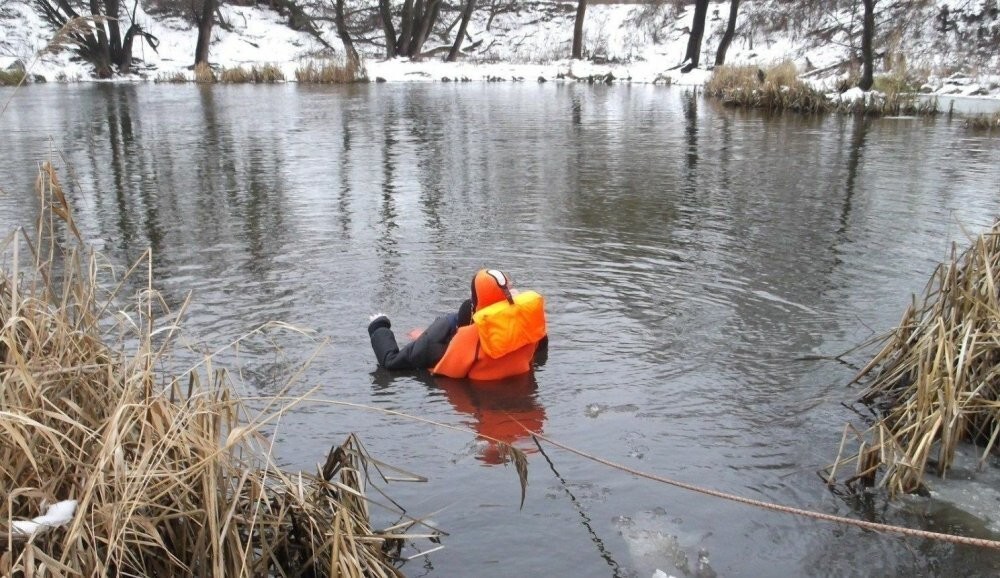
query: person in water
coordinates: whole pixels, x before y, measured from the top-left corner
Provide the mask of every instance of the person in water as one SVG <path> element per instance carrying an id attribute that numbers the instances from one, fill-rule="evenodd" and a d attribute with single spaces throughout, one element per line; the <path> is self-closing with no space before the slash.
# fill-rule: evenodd
<path id="1" fill-rule="evenodd" d="M 427 329 L 412 342 L 399 348 L 388 317 L 379 314 L 369 323 L 368 331 L 378 364 L 390 370 L 429 369 L 436 375 L 477 380 L 495 380 L 529 372 L 536 351 L 547 344 L 547 331 L 544 314 L 544 299 L 534 291 L 517 292 L 506 274 L 496 269 L 482 269 L 474 275 L 471 285 L 471 298 L 465 301 L 457 312 L 436 318 Z"/>

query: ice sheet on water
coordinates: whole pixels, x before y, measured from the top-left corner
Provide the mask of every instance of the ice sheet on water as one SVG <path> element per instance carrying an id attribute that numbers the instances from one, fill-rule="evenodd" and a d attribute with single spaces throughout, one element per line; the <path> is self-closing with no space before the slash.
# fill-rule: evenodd
<path id="1" fill-rule="evenodd" d="M 603 403 L 590 403 L 584 408 L 584 413 L 587 417 L 596 418 L 605 413 L 633 413 L 639 411 L 639 406 L 633 404 L 611 405 Z"/>
<path id="2" fill-rule="evenodd" d="M 941 517 L 954 518 L 954 514 L 948 515 L 943 509 L 951 508 L 967 514 L 981 521 L 990 531 L 1000 533 L 1000 469 L 993 459 L 980 466 L 978 450 L 972 446 L 964 445 L 956 449 L 954 464 L 944 479 L 930 474 L 924 480 L 930 494 L 930 499 L 938 504 L 934 509 Z M 912 500 L 923 500 L 917 497 Z"/>
<path id="3" fill-rule="evenodd" d="M 620 516 L 613 521 L 628 548 L 633 570 L 638 576 L 649 575 L 660 576 L 655 572 L 660 572 L 666 576 L 673 572 L 698 578 L 713 578 L 715 573 L 710 564 L 708 551 L 700 547 L 703 537 L 686 533 L 682 528 L 683 520 L 670 516 L 662 507 L 649 511 L 643 511 L 630 516 Z"/>

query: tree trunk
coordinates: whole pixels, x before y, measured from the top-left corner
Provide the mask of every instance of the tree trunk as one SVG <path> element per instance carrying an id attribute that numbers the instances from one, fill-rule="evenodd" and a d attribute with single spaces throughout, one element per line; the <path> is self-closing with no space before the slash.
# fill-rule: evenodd
<path id="1" fill-rule="evenodd" d="M 720 42 L 715 61 L 715 66 L 722 66 L 725 62 L 726 54 L 734 36 L 738 14 L 738 9 L 740 0 L 731 0 L 729 17 L 727 27 Z"/>
<path id="2" fill-rule="evenodd" d="M 397 43 L 396 33 L 392 23 L 392 18 L 389 0 L 379 0 L 379 9 L 386 45 L 386 58 L 391 58 L 396 56 L 396 41 Z"/>
<path id="3" fill-rule="evenodd" d="M 208 65 L 209 51 L 213 26 L 214 24 L 214 14 L 217 3 L 216 0 L 203 0 L 201 14 L 197 17 L 198 31 L 198 35 L 196 44 L 195 61 L 195 65 L 204 64 Z"/>
<path id="4" fill-rule="evenodd" d="M 428 37 L 435 23 L 440 10 L 441 0 L 427 0 L 424 11 L 411 43 L 410 51 L 410 55 L 415 57 L 420 55 L 423 45 Z"/>
<path id="5" fill-rule="evenodd" d="M 571 57 L 574 59 L 582 59 L 583 39 L 585 14 L 587 6 L 587 0 L 578 0 L 575 22 Z"/>
<path id="6" fill-rule="evenodd" d="M 466 4 L 461 17 L 461 22 L 455 40 L 446 60 L 452 62 L 456 60 L 461 48 L 471 16 L 475 8 L 475 0 L 467 0 Z"/>
<path id="7" fill-rule="evenodd" d="M 415 0 L 404 0 L 401 15 L 400 33 L 395 48 L 395 52 L 397 56 L 408 56 L 407 50 L 411 42 L 415 16 L 415 12 L 419 12 L 419 6 L 415 8 L 414 5 Z"/>
<path id="8" fill-rule="evenodd" d="M 109 19 L 107 25 L 109 33 L 110 53 L 110 58 L 113 63 L 119 67 L 119 73 L 123 65 L 122 46 L 122 39 L 119 19 L 120 17 L 120 0 L 104 0 L 105 12 Z"/>
<path id="9" fill-rule="evenodd" d="M 419 40 L 422 28 L 427 14 L 431 10 L 430 2 L 433 0 L 416 0 L 414 9 L 410 40 L 405 49 L 407 56 L 414 57 L 418 55 L 417 50 L 420 40 Z"/>
<path id="10" fill-rule="evenodd" d="M 112 75 L 110 49 L 108 41 L 108 37 L 103 22 L 97 21 L 95 26 L 96 32 L 96 49 L 93 58 L 98 78 L 108 78 Z M 91 15 L 98 16 L 102 15 L 100 0 L 90 0 Z"/>
<path id="11" fill-rule="evenodd" d="M 696 0 L 694 16 L 684 61 L 689 62 L 681 70 L 682 73 L 686 73 L 698 66 L 700 58 L 701 46 L 704 33 L 709 1 L 707 0 Z"/>
<path id="12" fill-rule="evenodd" d="M 347 55 L 348 63 L 353 66 L 358 64 L 360 60 L 348 31 L 344 14 L 344 0 L 336 0 L 335 5 L 335 22 L 338 35 L 344 46 L 345 51 Z"/>
<path id="13" fill-rule="evenodd" d="M 121 52 L 123 56 L 122 61 L 119 65 L 119 70 L 120 74 L 129 74 L 130 72 L 132 48 L 133 46 L 135 35 L 141 31 L 139 25 L 133 22 L 126 32 L 122 44 Z"/>
<path id="14" fill-rule="evenodd" d="M 864 91 L 869 91 L 873 85 L 873 42 L 875 22 L 874 7 L 877 0 L 863 0 L 864 8 L 862 43 L 863 74 L 858 86 Z"/>

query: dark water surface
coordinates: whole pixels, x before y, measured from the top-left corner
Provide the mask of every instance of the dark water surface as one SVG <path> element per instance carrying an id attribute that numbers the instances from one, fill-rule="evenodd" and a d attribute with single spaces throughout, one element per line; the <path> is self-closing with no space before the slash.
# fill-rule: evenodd
<path id="1" fill-rule="evenodd" d="M 985 229 L 1000 210 L 1000 139 L 965 132 L 960 121 L 787 116 L 771 117 L 723 109 L 674 87 L 545 84 L 365 85 L 347 87 L 31 86 L 21 89 L 0 121 L 0 233 L 32 219 L 36 203 L 31 187 L 37 162 L 56 156 L 83 231 L 119 266 L 153 248 L 155 283 L 175 308 L 192 292 L 185 338 L 210 352 L 264 322 L 278 320 L 311 330 L 327 341 L 291 389 L 297 395 L 318 386 L 316 397 L 382 407 L 502 436 L 508 414 L 571 446 L 632 468 L 761 500 L 908 526 L 997 538 L 983 526 L 932 502 L 849 504 L 829 493 L 815 472 L 834 459 L 844 424 L 858 419 L 840 403 L 852 399 L 850 366 L 803 357 L 837 355 L 892 325 L 954 242 Z M 408 576 L 651 576 L 657 568 L 674 575 L 694 574 L 699 550 L 706 551 L 718 576 L 993 575 L 1000 571 L 1000 555 L 970 548 L 876 534 L 752 508 L 648 481 L 549 447 L 529 454 L 529 487 L 521 511 L 516 473 L 466 434 L 373 413 L 312 402 L 282 417 L 276 450 L 283 465 L 310 470 L 349 432 L 357 432 L 372 455 L 429 478 L 427 484 L 391 484 L 388 494 L 450 533 L 441 550 L 404 566 Z M 496 266 L 547 297 L 551 343 L 548 358 L 529 380 L 492 392 L 417 375 L 376 372 L 365 329 L 370 312 L 385 311 L 400 332 L 421 326 L 463 300 L 471 273 L 482 266 Z M 273 330 L 275 348 L 260 337 L 221 358 L 241 372 L 247 394 L 274 394 L 314 351 L 313 340 Z"/>

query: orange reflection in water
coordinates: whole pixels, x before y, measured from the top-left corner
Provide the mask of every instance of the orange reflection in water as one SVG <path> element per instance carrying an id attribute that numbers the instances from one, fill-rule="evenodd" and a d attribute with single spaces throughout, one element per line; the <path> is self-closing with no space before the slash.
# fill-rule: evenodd
<path id="1" fill-rule="evenodd" d="M 448 400 L 457 411 L 472 417 L 474 430 L 485 438 L 488 445 L 477 458 L 487 464 L 504 464 L 495 440 L 514 445 L 526 453 L 538 452 L 526 430 L 542 433 L 545 419 L 545 410 L 536 399 L 537 385 L 533 372 L 507 379 L 487 382 L 435 377 L 433 382 L 446 393 Z"/>

